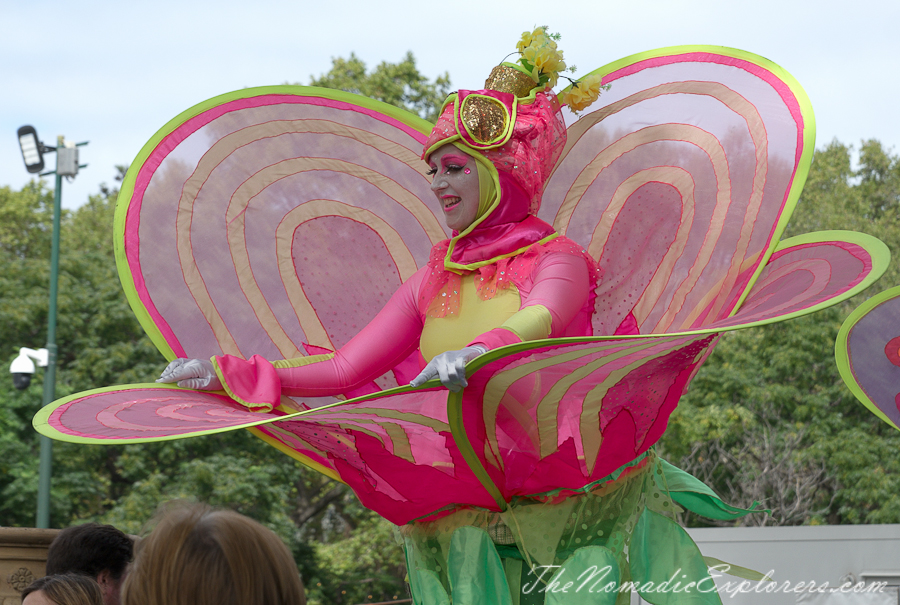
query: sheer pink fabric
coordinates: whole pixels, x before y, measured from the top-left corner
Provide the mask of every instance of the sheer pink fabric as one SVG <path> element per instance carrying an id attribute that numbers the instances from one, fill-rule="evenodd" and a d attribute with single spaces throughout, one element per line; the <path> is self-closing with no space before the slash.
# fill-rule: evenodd
<path id="1" fill-rule="evenodd" d="M 234 397 L 249 407 L 276 407 L 281 394 L 292 396 L 325 396 L 354 392 L 414 354 L 418 348 L 426 316 L 441 317 L 459 310 L 458 288 L 462 279 L 475 279 L 481 300 L 490 299 L 498 289 L 505 289 L 513 282 L 519 290 L 522 306 L 542 305 L 551 313 L 551 336 L 588 336 L 593 334 L 590 321 L 598 278 L 597 264 L 579 244 L 560 237 L 542 245 L 538 243 L 556 233 L 553 227 L 533 215 L 539 207 L 543 187 L 566 141 L 566 132 L 557 99 L 552 93 L 538 93 L 532 103 L 519 104 L 513 133 L 509 141 L 499 148 L 480 150 L 496 167 L 500 189 L 498 206 L 470 232 L 434 246 L 428 265 L 406 281 L 372 322 L 328 360 L 291 368 L 273 368 L 261 357 L 253 356 L 248 362 L 228 355 L 216 357 L 221 379 Z M 458 133 L 450 103 L 441 116 L 425 146 L 425 152 Z M 497 327 L 473 341 L 490 349 L 519 341 L 514 332 Z M 475 271 L 462 272 L 445 267 L 449 249 L 449 260 L 464 266 L 489 261 Z M 422 368 L 425 362 L 419 353 Z"/>
<path id="2" fill-rule="evenodd" d="M 244 404 L 263 409 L 277 406 L 281 395 L 315 397 L 348 393 L 362 387 L 380 375 L 401 363 L 415 353 L 424 368 L 424 361 L 417 352 L 425 317 L 420 301 L 420 291 L 432 267 L 427 266 L 417 272 L 396 292 L 378 315 L 330 359 L 293 368 L 277 368 L 261 357 L 254 356 L 247 360 L 227 355 L 215 357 L 221 377 L 231 393 Z M 523 306 L 542 305 L 551 312 L 551 336 L 585 336 L 591 333 L 590 315 L 593 306 L 592 281 L 585 263 L 579 256 L 563 252 L 565 239 L 562 245 L 546 246 L 516 257 L 518 268 L 510 269 L 511 281 L 519 290 Z M 519 341 L 513 332 L 500 329 L 489 332 L 472 342 L 492 348 Z M 481 275 L 475 271 L 462 279 L 476 279 Z"/>

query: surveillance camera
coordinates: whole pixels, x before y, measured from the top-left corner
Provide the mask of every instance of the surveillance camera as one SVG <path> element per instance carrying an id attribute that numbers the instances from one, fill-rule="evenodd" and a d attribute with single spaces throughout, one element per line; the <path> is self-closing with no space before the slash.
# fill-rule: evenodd
<path id="1" fill-rule="evenodd" d="M 27 389 L 30 385 L 32 374 L 33 373 L 19 372 L 12 373 L 13 382 L 13 386 L 18 390 L 23 390 Z"/>
<path id="2" fill-rule="evenodd" d="M 31 378 L 35 371 L 35 366 L 33 361 L 24 353 L 20 351 L 20 354 L 15 358 L 10 367 L 13 378 L 13 384 L 16 389 L 21 390 L 27 389 L 31 383 Z"/>
<path id="3" fill-rule="evenodd" d="M 37 359 L 39 365 L 43 367 L 47 365 L 47 356 L 46 349 L 34 350 L 22 347 L 19 354 L 13 361 L 10 366 L 10 371 L 13 377 L 13 384 L 16 389 L 23 390 L 29 387 L 32 375 L 35 373 L 35 364 L 31 357 Z"/>

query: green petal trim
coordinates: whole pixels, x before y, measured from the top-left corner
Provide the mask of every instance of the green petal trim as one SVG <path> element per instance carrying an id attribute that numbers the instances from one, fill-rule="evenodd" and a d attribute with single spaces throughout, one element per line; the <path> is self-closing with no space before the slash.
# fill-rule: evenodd
<path id="1" fill-rule="evenodd" d="M 43 407 L 35 414 L 32 423 L 35 430 L 41 434 L 56 440 L 75 443 L 108 445 L 119 444 L 145 443 L 172 440 L 190 437 L 220 433 L 269 423 L 285 418 L 270 415 L 260 412 L 260 420 L 227 427 L 207 430 L 200 430 L 186 434 L 161 436 L 145 438 L 109 439 L 74 436 L 67 433 L 63 433 L 49 425 L 48 421 L 51 414 L 59 407 L 71 401 L 93 395 L 126 390 L 143 389 L 157 389 L 180 390 L 198 392 L 191 389 L 186 389 L 173 384 L 145 383 L 132 384 L 106 387 L 80 392 L 55 401 Z M 207 394 L 225 395 L 224 391 L 206 391 Z"/>
<path id="2" fill-rule="evenodd" d="M 857 284 L 841 294 L 799 311 L 784 314 L 769 319 L 741 325 L 740 328 L 759 325 L 766 325 L 810 314 L 831 306 L 848 299 L 865 290 L 880 278 L 890 265 L 891 253 L 887 245 L 879 239 L 867 234 L 857 232 L 840 230 L 828 230 L 803 234 L 789 238 L 779 243 L 775 251 L 777 252 L 800 245 L 827 242 L 842 242 L 857 245 L 865 250 L 871 257 L 872 267 L 869 273 Z M 740 301 L 743 302 L 750 287 Z"/>
<path id="3" fill-rule="evenodd" d="M 697 546 L 686 532 L 675 521 L 645 508 L 634 530 L 629 550 L 629 560 L 631 573 L 635 587 L 643 599 L 654 605 L 680 605 L 688 601 L 697 605 L 723 605 L 706 564 Z"/>
<path id="4" fill-rule="evenodd" d="M 760 505 L 755 501 L 748 510 L 732 506 L 726 503 L 709 487 L 697 478 L 660 458 L 661 465 L 666 483 L 671 497 L 677 504 L 689 510 L 705 517 L 720 520 L 732 520 L 756 512 L 763 512 L 770 514 L 770 510 L 756 508 Z"/>
<path id="5" fill-rule="evenodd" d="M 879 305 L 893 298 L 900 296 L 900 286 L 883 291 L 867 300 L 851 312 L 840 328 L 835 342 L 835 358 L 839 373 L 845 384 L 855 397 L 876 416 L 894 428 L 900 430 L 890 418 L 879 409 L 856 380 L 850 364 L 848 339 L 853 328 L 866 314 Z"/>
<path id="6" fill-rule="evenodd" d="M 304 86 L 280 85 L 244 89 L 217 96 L 202 102 L 182 112 L 159 129 L 142 148 L 128 170 L 121 186 L 114 221 L 114 241 L 116 264 L 126 297 L 139 322 L 153 343 L 169 362 L 177 357 L 151 318 L 137 293 L 134 283 L 134 278 L 125 255 L 124 244 L 126 218 L 134 191 L 137 175 L 149 157 L 163 139 L 187 121 L 215 107 L 235 100 L 270 95 L 292 95 L 304 97 L 320 97 L 339 101 L 378 112 L 403 123 L 426 135 L 430 132 L 433 124 L 403 109 L 365 97 L 337 90 Z"/>
<path id="7" fill-rule="evenodd" d="M 448 415 L 448 422 L 451 429 L 451 433 L 462 456 L 472 471 L 495 501 L 501 511 L 506 510 L 507 505 L 500 491 L 488 475 L 481 461 L 478 457 L 469 440 L 464 427 L 462 416 L 462 390 L 458 392 L 449 392 L 447 405 Z"/>
<path id="8" fill-rule="evenodd" d="M 561 564 L 557 572 L 546 586 L 545 605 L 614 605 L 619 594 L 620 580 L 620 570 L 615 556 L 610 549 L 600 546 L 588 546 L 579 549 Z"/>
<path id="9" fill-rule="evenodd" d="M 796 168 L 783 210 L 773 230 L 767 247 L 762 254 L 762 259 L 733 310 L 732 314 L 738 310 L 778 245 L 779 240 L 795 208 L 808 175 L 815 149 L 815 119 L 812 105 L 805 91 L 794 77 L 780 66 L 761 56 L 742 50 L 728 47 L 708 45 L 682 45 L 657 49 L 631 55 L 608 64 L 584 75 L 599 75 L 604 77 L 618 70 L 646 60 L 695 53 L 707 53 L 729 57 L 754 64 L 776 75 L 789 89 L 798 103 L 803 121 L 803 151 Z M 571 85 L 560 91 L 560 95 L 571 89 Z"/>
<path id="10" fill-rule="evenodd" d="M 454 602 L 463 605 L 512 605 L 512 598 L 503 565 L 490 537 L 484 530 L 473 527 L 461 527 L 453 532 L 448 559 L 449 575 Z"/>

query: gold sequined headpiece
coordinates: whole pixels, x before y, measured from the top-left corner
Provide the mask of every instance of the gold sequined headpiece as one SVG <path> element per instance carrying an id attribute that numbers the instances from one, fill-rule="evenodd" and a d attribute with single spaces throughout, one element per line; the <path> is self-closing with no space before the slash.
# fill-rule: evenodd
<path id="1" fill-rule="evenodd" d="M 491 91 L 513 95 L 511 110 L 499 99 L 483 94 L 468 94 L 459 104 L 459 117 L 466 130 L 475 143 L 475 147 L 488 148 L 503 144 L 508 140 L 515 114 L 515 106 L 519 98 L 528 97 L 537 86 L 531 76 L 509 64 L 502 64 L 495 67 L 485 82 L 484 92 Z"/>
<path id="2" fill-rule="evenodd" d="M 514 94 L 516 97 L 521 98 L 527 97 L 538 85 L 531 76 L 511 64 L 504 63 L 494 67 L 485 82 L 485 89 Z"/>
<path id="3" fill-rule="evenodd" d="M 512 135 L 519 104 L 529 98 L 533 101 L 535 90 L 545 86 L 535 82 L 531 76 L 512 64 L 505 63 L 495 67 L 485 83 L 485 89 L 474 91 L 461 90 L 449 96 L 442 110 L 442 114 L 451 106 L 456 135 L 466 144 L 475 149 L 484 150 L 504 145 Z"/>

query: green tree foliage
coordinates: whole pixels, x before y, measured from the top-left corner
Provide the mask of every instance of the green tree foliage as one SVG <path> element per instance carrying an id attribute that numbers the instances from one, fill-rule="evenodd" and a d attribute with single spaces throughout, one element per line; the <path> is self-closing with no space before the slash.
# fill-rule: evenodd
<path id="1" fill-rule="evenodd" d="M 122 296 L 112 259 L 110 230 L 101 235 L 100 229 L 110 223 L 114 199 L 102 199 L 98 197 L 74 213 L 63 213 L 61 247 L 68 252 L 60 256 L 58 342 L 59 347 L 57 395 L 61 397 L 71 393 L 104 384 L 131 381 L 146 373 L 150 356 L 159 357 L 136 323 Z M 5 350 L 4 358 L 11 360 L 19 346 L 40 347 L 46 342 L 52 197 L 40 184 L 32 184 L 17 193 L 4 188 L 2 212 L 11 222 L 5 222 L 0 260 L 4 269 L 0 282 L 4 295 L 0 303 L 0 340 Z M 3 438 L 18 442 L 9 447 L 28 455 L 15 456 L 0 452 L 8 467 L 0 478 L 0 522 L 6 525 L 28 525 L 32 523 L 36 488 L 36 437 L 30 425 L 30 418 L 41 405 L 42 385 L 40 372 L 30 388 L 22 392 L 13 391 L 8 373 L 1 373 L 0 395 L 5 403 Z M 97 489 L 87 469 L 74 467 L 72 476 L 63 473 L 55 487 L 54 522 L 66 519 L 77 502 L 94 497 Z M 58 455 L 63 467 L 72 458 Z"/>
<path id="2" fill-rule="evenodd" d="M 323 545 L 317 549 L 320 567 L 330 572 L 307 589 L 311 605 L 338 605 L 395 600 L 406 597 L 408 593 L 402 580 L 406 575 L 406 565 L 402 550 L 394 535 L 396 530 L 391 524 L 377 517 L 371 517 L 363 521 L 346 539 Z"/>
<path id="3" fill-rule="evenodd" d="M 395 63 L 382 62 L 371 72 L 367 72 L 365 63 L 352 52 L 348 58 L 332 58 L 332 68 L 325 74 L 311 78 L 310 85 L 341 90 L 369 97 L 410 111 L 431 122 L 436 121 L 441 106 L 450 91 L 449 73 L 440 74 L 433 82 L 419 72 L 413 54 L 409 51 L 401 62 Z"/>
<path id="4" fill-rule="evenodd" d="M 724 335 L 710 359 L 701 369 L 672 418 L 661 447 L 670 460 L 703 479 L 733 503 L 748 507 L 754 500 L 773 510 L 773 516 L 753 515 L 740 522 L 750 524 L 851 523 L 900 523 L 900 463 L 894 454 L 900 446 L 900 434 L 860 405 L 841 382 L 833 358 L 835 335 L 846 316 L 865 299 L 900 282 L 896 259 L 884 277 L 865 293 L 831 309 L 789 322 Z M 811 231 L 838 229 L 860 231 L 879 237 L 891 248 L 894 260 L 900 256 L 900 226 L 897 213 L 900 188 L 900 160 L 871 139 L 861 145 L 858 170 L 851 169 L 852 149 L 835 141 L 817 152 L 802 196 L 784 237 Z"/>
<path id="5" fill-rule="evenodd" d="M 14 192 L 8 187 L 0 187 L 0 253 L 5 261 L 40 255 L 45 251 L 49 253 L 50 235 L 48 228 L 52 221 L 53 205 L 52 195 L 40 183 L 32 182 L 20 192 Z"/>

